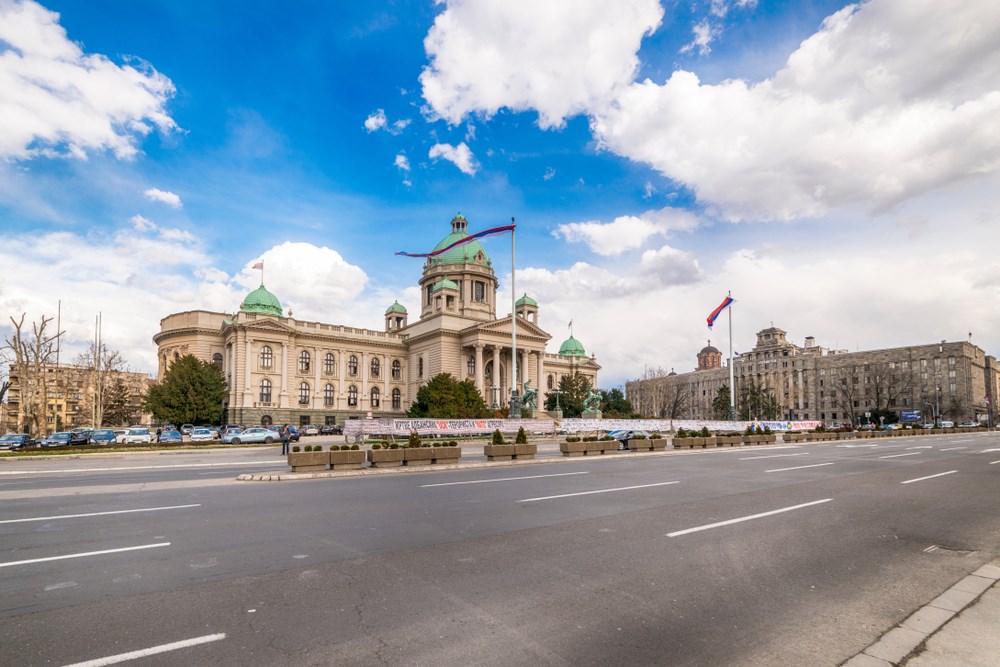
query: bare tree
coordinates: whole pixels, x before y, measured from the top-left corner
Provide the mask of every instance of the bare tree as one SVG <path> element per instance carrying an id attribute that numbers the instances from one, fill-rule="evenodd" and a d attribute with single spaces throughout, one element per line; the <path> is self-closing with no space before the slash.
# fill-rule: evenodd
<path id="1" fill-rule="evenodd" d="M 40 322 L 34 322 L 30 332 L 26 330 L 25 323 L 26 314 L 22 313 L 19 319 L 10 316 L 14 329 L 13 334 L 4 340 L 4 348 L 11 360 L 11 377 L 16 378 L 18 394 L 17 430 L 39 435 L 47 433 L 48 384 L 45 377 L 46 368 L 54 363 L 56 355 L 56 344 L 62 332 L 48 333 L 49 325 L 55 318 L 43 316 Z"/>
<path id="2" fill-rule="evenodd" d="M 686 387 L 682 386 L 680 382 L 675 381 L 671 382 L 668 377 L 663 379 L 662 383 L 664 390 L 664 398 L 659 413 L 660 418 L 675 419 L 681 419 L 688 416 L 690 408 L 690 394 Z"/>
<path id="3" fill-rule="evenodd" d="M 126 370 L 127 365 L 119 351 L 110 349 L 104 343 L 98 344 L 91 342 L 88 350 L 78 355 L 75 366 L 85 369 L 85 385 L 89 390 L 87 394 L 87 407 L 90 411 L 92 423 L 95 427 L 104 425 L 104 415 L 107 411 L 113 396 L 111 389 L 114 385 L 116 378 L 120 378 L 120 373 Z"/>
<path id="4" fill-rule="evenodd" d="M 898 410 L 903 398 L 911 393 L 913 382 L 913 373 L 908 369 L 896 364 L 882 363 L 870 364 L 865 377 L 866 397 L 866 404 L 870 404 L 874 412 L 880 416 Z"/>

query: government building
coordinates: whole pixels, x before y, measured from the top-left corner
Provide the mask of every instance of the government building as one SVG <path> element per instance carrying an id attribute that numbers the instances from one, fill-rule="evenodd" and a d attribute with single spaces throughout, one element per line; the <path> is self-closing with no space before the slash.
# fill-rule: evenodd
<path id="1" fill-rule="evenodd" d="M 806 337 L 801 347 L 787 340 L 785 331 L 772 326 L 758 332 L 755 348 L 734 358 L 733 365 L 738 413 L 741 399 L 751 385 L 767 389 L 778 402 L 778 420 L 865 423 L 871 414 L 920 411 L 921 420 L 931 422 L 936 414 L 947 420 L 992 422 L 992 400 L 996 396 L 1000 374 L 996 359 L 968 341 L 942 342 L 868 351 L 850 352 L 819 347 L 812 336 Z M 657 373 L 626 383 L 626 396 L 637 412 L 648 417 L 703 420 L 725 418 L 713 412 L 713 402 L 722 386 L 729 386 L 729 369 L 720 351 L 710 343 L 697 354 L 697 367 L 689 373 Z"/>
<path id="2" fill-rule="evenodd" d="M 410 313 L 397 301 L 386 309 L 383 331 L 297 319 L 285 314 L 276 295 L 262 286 L 247 295 L 236 314 L 196 310 L 166 315 L 153 339 L 157 347 L 160 380 L 174 361 L 188 354 L 220 366 L 230 388 L 223 410 L 228 423 L 245 425 L 265 423 L 332 424 L 369 415 L 376 418 L 404 417 L 419 388 L 441 372 L 472 381 L 488 405 L 505 412 L 509 402 L 514 348 L 511 314 L 497 318 L 497 280 L 490 257 L 477 239 L 462 243 L 468 235 L 466 218 L 459 213 L 451 220 L 451 231 L 433 250 L 448 249 L 427 259 L 419 281 L 421 297 L 419 316 L 410 322 Z M 595 389 L 600 365 L 571 334 L 556 353 L 545 352 L 551 336 L 540 326 L 539 303 L 525 294 L 515 302 L 517 390 L 538 390 L 537 406 L 543 406 L 548 391 L 558 388 L 561 377 L 575 373 L 584 376 Z"/>

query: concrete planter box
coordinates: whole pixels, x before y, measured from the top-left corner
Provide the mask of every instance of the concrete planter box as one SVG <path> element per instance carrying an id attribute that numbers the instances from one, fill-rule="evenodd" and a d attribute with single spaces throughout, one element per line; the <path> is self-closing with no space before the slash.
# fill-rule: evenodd
<path id="1" fill-rule="evenodd" d="M 580 442 L 560 442 L 560 450 L 564 456 L 569 456 L 576 457 L 585 455 L 587 446 L 588 443 Z"/>
<path id="2" fill-rule="evenodd" d="M 653 451 L 652 443 L 655 441 L 648 439 L 630 439 L 626 441 L 629 450 L 638 452 Z"/>
<path id="3" fill-rule="evenodd" d="M 432 460 L 432 464 L 440 464 L 457 463 L 461 455 L 461 447 L 457 446 L 451 446 L 433 447 L 431 448 L 433 456 Z"/>
<path id="4" fill-rule="evenodd" d="M 651 445 L 653 451 L 665 451 L 668 443 L 667 439 L 663 438 L 654 438 L 646 441 Z"/>
<path id="5" fill-rule="evenodd" d="M 413 448 L 409 447 L 403 449 L 403 465 L 408 466 L 417 466 L 430 465 L 434 457 L 433 447 L 425 447 Z"/>
<path id="6" fill-rule="evenodd" d="M 731 436 L 716 436 L 716 442 L 718 446 L 725 447 L 740 446 L 742 443 L 742 437 L 737 435 L 735 436 L 729 435 Z"/>
<path id="7" fill-rule="evenodd" d="M 505 444 L 499 445 L 489 444 L 484 446 L 484 453 L 488 461 L 509 461 L 515 456 L 515 444 Z"/>
<path id="8" fill-rule="evenodd" d="M 687 449 L 700 448 L 704 447 L 704 438 L 698 437 L 675 438 L 673 440 L 673 445 L 675 449 Z"/>
<path id="9" fill-rule="evenodd" d="M 537 453 L 537 444 L 529 443 L 523 443 L 521 444 L 515 444 L 514 458 L 520 460 L 527 460 L 534 459 Z"/>
<path id="10" fill-rule="evenodd" d="M 313 472 L 326 470 L 330 461 L 330 452 L 321 451 L 319 452 L 293 452 L 288 454 L 288 465 L 292 467 L 293 472 Z"/>
<path id="11" fill-rule="evenodd" d="M 838 440 L 854 439 L 857 435 L 853 432 L 839 432 L 836 434 Z"/>
<path id="12" fill-rule="evenodd" d="M 330 468 L 333 470 L 360 469 L 365 461 L 365 450 L 357 449 L 359 450 L 349 450 L 329 451 Z"/>
<path id="13" fill-rule="evenodd" d="M 404 449 L 380 449 L 378 450 L 367 450 L 367 459 L 372 467 L 398 467 L 402 465 L 403 461 Z"/>
<path id="14" fill-rule="evenodd" d="M 599 441 L 586 442 L 585 455 L 590 456 L 599 455 L 603 453 L 607 443 Z M 617 450 L 617 441 L 615 441 L 615 446 Z"/>
<path id="15" fill-rule="evenodd" d="M 788 443 L 795 442 L 804 442 L 806 439 L 806 433 L 785 433 L 783 436 L 783 441 Z"/>

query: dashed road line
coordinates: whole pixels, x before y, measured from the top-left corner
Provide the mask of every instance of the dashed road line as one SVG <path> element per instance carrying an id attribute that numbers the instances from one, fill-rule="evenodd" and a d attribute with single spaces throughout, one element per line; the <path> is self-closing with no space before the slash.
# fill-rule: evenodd
<path id="1" fill-rule="evenodd" d="M 79 553 L 25 560 L 0 563 L 0 568 L 21 565 L 85 557 L 148 549 L 167 546 L 171 544 L 170 542 L 164 542 L 145 545 Z"/>
<path id="2" fill-rule="evenodd" d="M 154 655 L 221 640 L 226 638 L 226 633 L 217 633 L 161 645 L 134 651 L 76 663 L 65 667 L 102 667 Z"/>
<path id="3" fill-rule="evenodd" d="M 940 449 L 939 451 L 943 452 L 947 451 L 958 450 L 967 449 L 967 447 L 963 446 L 959 447 L 952 447 Z"/>
<path id="4" fill-rule="evenodd" d="M 953 470 L 945 472 L 932 475 L 923 477 L 900 482 L 902 484 L 907 484 L 915 482 L 923 481 L 929 479 L 935 478 L 951 474 L 958 472 L 957 470 Z"/>
<path id="5" fill-rule="evenodd" d="M 517 502 L 531 502 L 579 496 L 605 493 L 628 490 L 662 486 L 676 484 L 680 481 L 665 482 L 641 485 L 603 489 L 565 494 L 542 497 L 523 499 Z"/>
<path id="6" fill-rule="evenodd" d="M 774 469 L 765 471 L 767 473 L 795 470 L 825 466 L 834 465 L 832 461 L 827 463 L 816 464 L 801 466 L 791 467 L 778 469 Z"/>
<path id="7" fill-rule="evenodd" d="M 907 456 L 920 455 L 922 452 L 912 452 L 908 453 L 897 454 L 877 457 L 880 459 L 886 459 Z"/>
<path id="8" fill-rule="evenodd" d="M 526 480 L 542 478 L 589 474 L 587 471 L 582 471 L 578 472 L 573 472 L 541 475 L 490 479 L 480 480 L 471 480 L 454 482 L 430 484 L 420 485 L 420 488 L 426 488 L 447 486 L 476 484 L 509 481 Z"/>
<path id="9" fill-rule="evenodd" d="M 770 516 L 824 503 L 832 501 L 832 498 L 828 498 L 770 511 L 714 523 L 673 532 L 665 534 L 668 537 L 674 537 L 696 532 L 729 525 L 751 520 Z"/>
<path id="10" fill-rule="evenodd" d="M 187 508 L 200 507 L 202 504 L 189 504 L 183 505 L 158 507 L 111 511 L 87 513 L 67 515 L 61 515 L 15 519 L 4 520 L 0 520 L 0 524 L 5 524 L 52 520 L 112 515 L 131 513 L 148 512 Z"/>
<path id="11" fill-rule="evenodd" d="M 996 461 L 994 461 L 989 463 L 989 465 L 998 464 L 1000 464 L 1000 460 Z"/>
<path id="12" fill-rule="evenodd" d="M 908 450 L 927 449 L 933 449 L 933 446 L 926 445 L 924 446 L 919 446 L 909 447 L 905 448 Z"/>
<path id="13" fill-rule="evenodd" d="M 738 460 L 753 460 L 795 456 L 809 455 L 809 452 L 803 452 L 799 453 L 783 454 L 772 455 L 758 456 L 741 458 Z"/>

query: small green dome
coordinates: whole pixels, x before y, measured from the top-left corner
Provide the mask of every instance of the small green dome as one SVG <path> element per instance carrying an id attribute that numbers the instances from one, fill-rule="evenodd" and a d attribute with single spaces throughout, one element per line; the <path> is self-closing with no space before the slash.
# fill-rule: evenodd
<path id="1" fill-rule="evenodd" d="M 586 357 L 587 355 L 584 348 L 580 342 L 571 335 L 561 346 L 559 350 L 559 355 L 563 356 Z"/>
<path id="2" fill-rule="evenodd" d="M 524 295 L 515 302 L 515 306 L 538 306 L 537 302 L 525 293 Z"/>
<path id="3" fill-rule="evenodd" d="M 400 304 L 397 299 L 385 312 L 386 315 L 394 313 L 407 314 L 406 308 Z"/>
<path id="4" fill-rule="evenodd" d="M 246 297 L 241 305 L 241 310 L 248 312 L 272 315 L 283 317 L 283 312 L 280 303 L 276 297 L 271 293 L 262 285 L 252 292 Z"/>
<path id="5" fill-rule="evenodd" d="M 438 291 L 442 289 L 449 289 L 458 290 L 458 285 L 454 282 L 449 279 L 445 278 L 435 283 L 432 290 L 434 292 Z"/>

